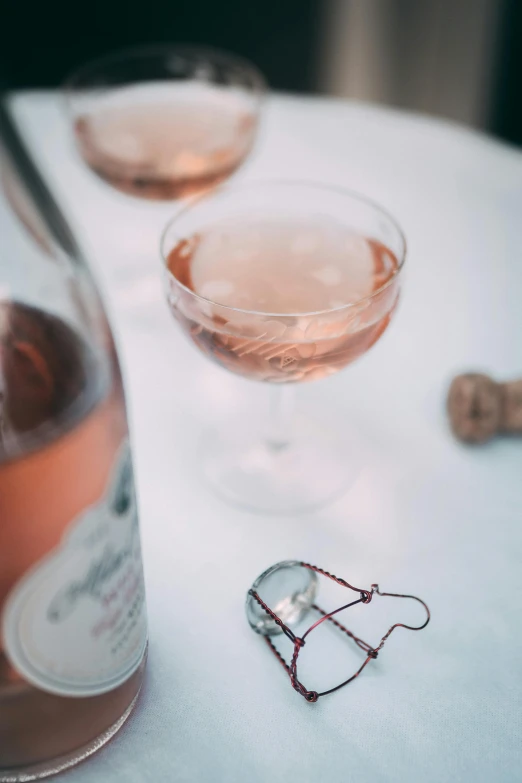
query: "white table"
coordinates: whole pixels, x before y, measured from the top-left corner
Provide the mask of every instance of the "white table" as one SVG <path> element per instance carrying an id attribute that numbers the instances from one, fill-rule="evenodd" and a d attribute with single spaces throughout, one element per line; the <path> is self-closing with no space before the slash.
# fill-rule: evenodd
<path id="1" fill-rule="evenodd" d="M 418 783 L 516 781 L 522 778 L 521 708 L 522 704 L 522 496 L 522 440 L 498 440 L 484 447 L 466 448 L 453 440 L 445 420 L 444 399 L 450 377 L 465 368 L 480 368 L 500 378 L 522 376 L 522 153 L 484 137 L 442 122 L 365 106 L 319 99 L 271 98 L 257 151 L 238 177 L 299 177 L 339 184 L 367 193 L 394 211 L 409 239 L 409 268 L 401 309 L 392 327 L 368 356 L 333 379 L 302 388 L 301 406 L 335 411 L 340 426 L 356 420 L 370 453 L 357 482 L 343 499 L 318 513 L 286 518 L 258 517 L 227 507 L 201 487 L 195 463 L 196 442 L 202 427 L 237 410 L 237 417 L 262 409 L 265 390 L 217 369 L 181 337 L 164 304 L 159 280 L 158 235 L 176 206 L 133 201 L 110 190 L 83 168 L 72 148 L 62 107 L 56 95 L 28 94 L 15 99 L 16 115 L 48 180 L 86 244 L 104 290 L 121 343 L 132 416 L 150 616 L 150 663 L 145 687 L 135 715 L 109 747 L 68 774 L 71 783 L 165 781 L 258 783 L 294 780 Z M 378 661 L 346 689 L 311 706 L 294 692 L 261 641 L 246 625 L 243 606 L 246 589 L 266 566 L 286 558 L 308 559 L 360 585 L 418 593 L 432 608 L 432 623 L 420 634 L 396 631 Z M 414 618 L 407 607 L 389 605 L 367 636 L 376 643 L 391 620 Z M 354 668 L 359 658 L 346 646 L 346 666 Z"/>

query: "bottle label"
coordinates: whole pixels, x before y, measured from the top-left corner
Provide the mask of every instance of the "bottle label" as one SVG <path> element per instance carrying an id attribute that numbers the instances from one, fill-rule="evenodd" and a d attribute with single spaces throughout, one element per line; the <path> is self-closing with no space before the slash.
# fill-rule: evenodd
<path id="1" fill-rule="evenodd" d="M 31 569 L 12 590 L 5 604 L 2 626 L 5 653 L 14 667 L 32 684 L 44 691 L 64 696 L 77 697 L 95 696 L 115 689 L 129 678 L 141 663 L 147 640 L 144 589 L 138 521 L 129 444 L 127 439 L 120 448 L 112 475 L 102 501 L 88 509 L 70 525 L 59 546 Z"/>

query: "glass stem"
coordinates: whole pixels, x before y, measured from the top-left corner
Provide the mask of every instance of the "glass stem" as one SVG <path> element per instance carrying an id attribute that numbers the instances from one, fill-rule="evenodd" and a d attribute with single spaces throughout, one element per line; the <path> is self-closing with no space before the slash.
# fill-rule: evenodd
<path id="1" fill-rule="evenodd" d="M 293 430 L 295 407 L 295 390 L 292 383 L 286 383 L 284 384 L 270 384 L 270 398 L 269 419 L 267 437 L 267 444 L 270 449 L 276 451 L 281 451 L 289 446 L 292 438 Z"/>

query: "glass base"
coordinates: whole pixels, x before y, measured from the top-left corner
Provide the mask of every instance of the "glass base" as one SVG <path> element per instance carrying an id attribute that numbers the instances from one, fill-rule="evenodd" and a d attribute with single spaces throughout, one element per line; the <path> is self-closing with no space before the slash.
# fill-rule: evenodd
<path id="1" fill-rule="evenodd" d="M 254 512 L 285 514 L 314 510 L 342 496 L 354 482 L 360 471 L 360 464 L 354 455 L 360 453 L 352 438 L 344 430 L 341 434 L 308 419 L 297 424 L 294 435 L 285 443 L 269 442 L 254 430 L 238 432 L 228 429 L 223 432 L 210 432 L 202 439 L 200 459 L 206 481 L 218 496 L 232 504 Z"/>
<path id="2" fill-rule="evenodd" d="M 129 717 L 135 706 L 139 696 L 139 691 L 134 699 L 120 718 L 111 726 L 94 740 L 86 745 L 76 749 L 71 753 L 43 763 L 20 768 L 14 768 L 10 770 L 0 769 L 0 783 L 23 783 L 52 776 L 64 771 L 86 759 L 104 746 L 118 731 Z"/>

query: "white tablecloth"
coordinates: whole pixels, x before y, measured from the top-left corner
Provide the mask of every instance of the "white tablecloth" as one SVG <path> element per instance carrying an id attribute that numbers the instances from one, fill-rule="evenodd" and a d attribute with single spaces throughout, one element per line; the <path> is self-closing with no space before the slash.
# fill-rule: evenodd
<path id="1" fill-rule="evenodd" d="M 444 398 L 451 375 L 466 368 L 480 368 L 500 378 L 522 376 L 522 156 L 519 151 L 446 123 L 365 106 L 318 99 L 271 97 L 256 153 L 236 178 L 291 177 L 331 182 L 364 192 L 389 207 L 403 225 L 410 247 L 403 303 L 392 327 L 368 356 L 333 379 L 301 388 L 301 407 L 334 412 L 340 428 L 356 421 L 366 446 L 360 478 L 343 499 L 317 513 L 283 518 L 255 516 L 227 507 L 201 486 L 196 465 L 196 443 L 203 427 L 223 417 L 258 415 L 267 389 L 229 375 L 212 364 L 185 341 L 165 308 L 160 284 L 158 242 L 160 230 L 177 206 L 135 201 L 115 193 L 89 173 L 74 154 L 61 102 L 55 95 L 29 94 L 15 98 L 16 116 L 53 189 L 84 240 L 106 296 L 120 342 L 131 409 L 150 616 L 150 659 L 145 687 L 133 719 L 106 749 L 68 774 L 71 783 L 165 781 L 276 783 L 290 780 L 418 783 L 516 781 L 522 778 L 521 708 L 522 704 L 522 440 L 506 439 L 469 449 L 452 439 L 445 419 Z M 287 557 L 310 560 L 364 587 L 378 581 L 383 589 L 418 593 L 432 608 L 432 622 L 423 633 L 395 632 L 378 661 L 345 690 L 310 705 L 292 690 L 282 670 L 244 620 L 244 593 L 263 568 Z M 409 608 L 389 603 L 368 635 L 375 644 L 392 620 L 420 618 Z M 347 645 L 347 673 L 361 660 Z"/>

